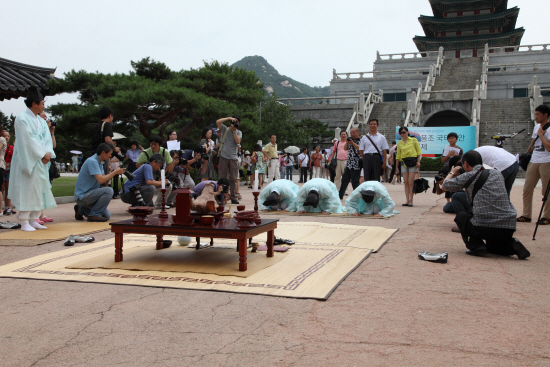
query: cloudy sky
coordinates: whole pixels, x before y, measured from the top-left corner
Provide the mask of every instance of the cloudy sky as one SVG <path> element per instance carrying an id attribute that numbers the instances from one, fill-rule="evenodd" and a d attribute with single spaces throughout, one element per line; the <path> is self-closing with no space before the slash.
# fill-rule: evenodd
<path id="1" fill-rule="evenodd" d="M 63 73 L 73 69 L 109 73 L 124 73 L 130 71 L 130 61 L 149 56 L 176 70 L 200 67 L 205 59 L 232 63 L 246 56 L 261 55 L 281 73 L 312 86 L 327 86 L 335 68 L 338 72 L 355 71 L 371 71 L 377 50 L 384 54 L 416 51 L 412 37 L 423 34 L 417 19 L 420 14 L 431 15 L 429 0 L 351 0 L 329 1 L 283 0 L 277 1 L 159 0 L 151 1 L 133 0 L 51 1 L 4 1 L 2 5 L 4 35 L 0 39 L 1 58 L 38 66 L 57 68 L 56 77 L 63 77 Z M 537 44 L 549 42 L 547 19 L 540 15 L 541 3 L 533 0 L 510 0 L 508 5 L 522 8 L 516 25 L 527 28 L 521 44 Z M 0 101 L 0 110 L 6 114 L 19 113 L 24 107 L 22 100 Z M 47 104 L 75 100 L 74 96 L 56 96 L 48 98 Z"/>

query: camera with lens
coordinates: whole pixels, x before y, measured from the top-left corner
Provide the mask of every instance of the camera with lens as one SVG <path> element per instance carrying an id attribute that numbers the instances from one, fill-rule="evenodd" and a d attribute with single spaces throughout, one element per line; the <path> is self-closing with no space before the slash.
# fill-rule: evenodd
<path id="1" fill-rule="evenodd" d="M 206 149 L 203 145 L 198 145 L 194 150 L 195 154 L 201 154 L 201 156 L 203 159 L 207 159 L 209 158 L 205 155 L 207 154 Z"/>
<path id="2" fill-rule="evenodd" d="M 349 137 L 347 139 L 348 142 L 352 141 L 352 139 L 353 138 Z"/>
<path id="3" fill-rule="evenodd" d="M 117 157 L 122 163 L 121 167 L 122 167 L 126 169 L 123 175 L 127 177 L 128 180 L 133 181 L 133 180 L 135 177 L 135 175 L 129 171 L 128 170 L 128 166 L 130 162 L 132 162 L 130 158 L 124 159 L 119 153 Z M 118 156 L 121 156 L 122 158 L 121 160 Z"/>
<path id="4" fill-rule="evenodd" d="M 57 127 L 58 123 L 55 121 L 49 120 L 50 122 L 50 126 L 53 127 Z"/>
<path id="5" fill-rule="evenodd" d="M 240 122 L 240 118 L 236 116 L 232 116 L 232 118 L 236 119 L 236 121 L 231 121 L 231 125 L 238 129 L 239 127 Z"/>
<path id="6" fill-rule="evenodd" d="M 227 194 L 228 192 L 228 190 L 229 186 L 227 185 L 221 185 L 222 187 L 222 192 L 223 194 Z"/>

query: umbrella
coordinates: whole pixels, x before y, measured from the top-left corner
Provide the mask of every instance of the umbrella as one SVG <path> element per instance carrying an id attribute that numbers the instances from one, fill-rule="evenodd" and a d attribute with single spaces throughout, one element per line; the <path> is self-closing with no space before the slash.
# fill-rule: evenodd
<path id="1" fill-rule="evenodd" d="M 112 140 L 116 140 L 126 138 L 125 136 L 119 133 L 115 132 L 113 134 Z"/>
<path id="2" fill-rule="evenodd" d="M 80 155 L 78 154 L 82 154 L 82 152 L 77 150 L 71 150 L 70 153 Z"/>
<path id="3" fill-rule="evenodd" d="M 294 146 L 290 146 L 284 149 L 284 150 L 286 153 L 295 154 L 300 152 L 300 149 L 298 147 Z"/>

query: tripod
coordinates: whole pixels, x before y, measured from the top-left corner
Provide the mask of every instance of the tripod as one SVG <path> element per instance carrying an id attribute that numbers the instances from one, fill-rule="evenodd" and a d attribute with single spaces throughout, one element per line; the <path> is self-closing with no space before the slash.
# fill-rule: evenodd
<path id="1" fill-rule="evenodd" d="M 538 228 L 543 211 L 545 205 L 549 195 L 550 189 L 550 181 L 549 179 L 545 193 L 542 200 L 543 202 L 539 215 L 535 229 L 533 236 L 533 240 L 535 240 L 535 238 Z"/>

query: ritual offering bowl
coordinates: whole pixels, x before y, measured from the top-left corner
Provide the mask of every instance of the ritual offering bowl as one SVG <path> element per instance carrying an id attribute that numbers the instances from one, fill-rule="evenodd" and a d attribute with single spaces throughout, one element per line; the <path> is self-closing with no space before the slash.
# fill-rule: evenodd
<path id="1" fill-rule="evenodd" d="M 216 202 L 214 201 L 207 201 L 206 206 L 208 214 L 209 213 L 215 213 L 216 211 Z"/>
<path id="2" fill-rule="evenodd" d="M 258 215 L 258 213 L 252 210 L 248 210 L 250 211 L 242 211 L 236 212 L 235 216 L 234 217 L 237 222 L 237 226 L 245 228 L 246 227 L 256 227 L 256 218 Z"/>
<path id="3" fill-rule="evenodd" d="M 137 206 L 133 207 L 129 207 L 126 211 L 133 215 L 132 222 L 134 224 L 144 224 L 148 223 L 148 219 L 147 216 L 153 213 L 154 208 L 153 207 L 145 206 Z"/>
<path id="4" fill-rule="evenodd" d="M 217 211 L 219 213 L 223 213 L 225 209 L 225 207 L 223 206 L 218 206 Z"/>
<path id="5" fill-rule="evenodd" d="M 205 215 L 201 216 L 201 223 L 205 225 L 212 225 L 214 222 L 214 216 L 208 215 Z"/>
<path id="6" fill-rule="evenodd" d="M 237 208 L 238 211 L 244 211 L 246 207 L 245 205 L 238 205 Z"/>

